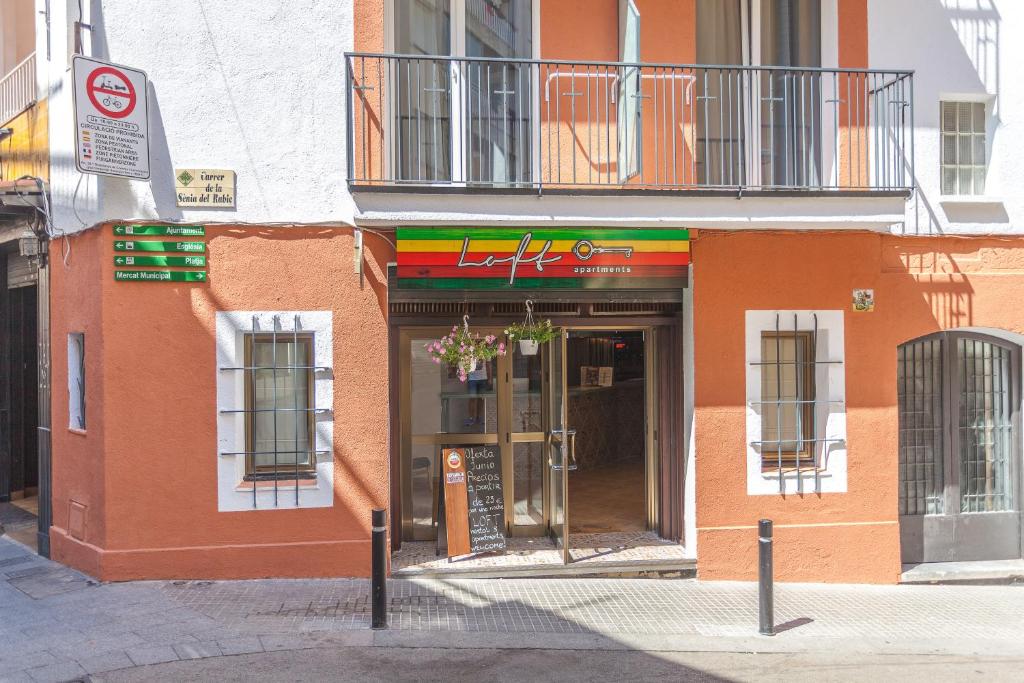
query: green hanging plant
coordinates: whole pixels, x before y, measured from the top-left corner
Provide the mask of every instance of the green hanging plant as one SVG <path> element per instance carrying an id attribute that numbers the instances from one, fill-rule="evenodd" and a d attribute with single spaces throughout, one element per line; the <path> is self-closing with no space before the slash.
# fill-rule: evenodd
<path id="1" fill-rule="evenodd" d="M 521 353 L 525 355 L 535 355 L 539 344 L 548 343 L 559 336 L 560 330 L 554 327 L 549 319 L 538 323 L 534 321 L 532 313 L 532 301 L 526 300 L 527 313 L 524 322 L 511 324 L 505 331 L 510 343 L 519 343 Z"/>

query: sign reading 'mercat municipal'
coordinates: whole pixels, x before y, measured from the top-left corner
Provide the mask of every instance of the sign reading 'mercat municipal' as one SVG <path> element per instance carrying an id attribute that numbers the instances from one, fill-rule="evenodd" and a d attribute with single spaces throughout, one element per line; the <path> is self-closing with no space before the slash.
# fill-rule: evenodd
<path id="1" fill-rule="evenodd" d="M 175 169 L 175 183 L 176 205 L 183 208 L 235 208 L 236 203 L 235 192 L 235 171 L 220 169 L 192 169 Z"/>
<path id="2" fill-rule="evenodd" d="M 158 270 L 115 270 L 115 281 L 160 281 L 183 282 L 206 282 L 206 271 L 180 271 Z"/>
<path id="3" fill-rule="evenodd" d="M 411 289 L 497 289 L 520 288 L 577 289 L 673 289 L 685 286 L 689 261 L 689 232 L 684 229 L 524 228 L 421 228 L 397 228 L 397 287 Z"/>

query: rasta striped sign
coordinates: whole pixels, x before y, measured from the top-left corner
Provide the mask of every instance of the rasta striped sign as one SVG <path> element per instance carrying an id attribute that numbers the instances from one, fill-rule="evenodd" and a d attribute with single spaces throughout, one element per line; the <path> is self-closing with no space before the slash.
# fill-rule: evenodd
<path id="1" fill-rule="evenodd" d="M 397 287 L 407 289 L 613 289 L 674 289 L 685 286 L 689 259 L 689 235 L 686 229 L 518 228 L 420 228 L 397 228 Z"/>

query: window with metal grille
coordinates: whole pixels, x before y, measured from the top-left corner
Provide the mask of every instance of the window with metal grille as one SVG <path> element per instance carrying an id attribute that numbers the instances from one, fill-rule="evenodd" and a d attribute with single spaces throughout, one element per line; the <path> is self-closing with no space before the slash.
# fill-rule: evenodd
<path id="1" fill-rule="evenodd" d="M 845 383 L 843 371 L 842 311 L 747 311 L 747 356 L 749 365 L 747 381 L 749 454 L 748 461 L 748 494 L 823 492 L 843 492 L 846 486 L 845 405 Z"/>
<path id="2" fill-rule="evenodd" d="M 314 380 L 312 359 L 313 337 L 307 334 L 281 335 L 261 333 L 245 335 L 245 364 L 249 371 L 245 375 L 246 429 L 246 478 L 265 479 L 300 476 L 312 477 L 315 470 L 314 425 Z"/>
<path id="3" fill-rule="evenodd" d="M 217 364 L 218 511 L 257 509 L 329 507 L 333 506 L 333 421 L 332 331 L 333 327 L 331 311 L 274 312 L 222 311 L 216 312 Z"/>
<path id="4" fill-rule="evenodd" d="M 945 381 L 943 371 L 944 344 L 941 337 L 900 345 L 898 352 L 897 377 L 899 412 L 899 511 L 901 515 L 942 514 L 944 510 L 944 437 L 943 412 Z"/>
<path id="5" fill-rule="evenodd" d="M 941 113 L 941 186 L 943 195 L 982 195 L 985 191 L 986 159 L 986 105 L 982 102 L 944 101 L 940 103 Z"/>
<path id="6" fill-rule="evenodd" d="M 763 369 L 761 377 L 762 427 L 762 443 L 775 445 L 777 462 L 763 461 L 764 468 L 778 467 L 779 461 L 785 467 L 796 467 L 802 458 L 804 464 L 813 462 L 815 431 L 814 403 L 815 399 L 815 372 L 812 334 L 808 332 L 763 332 L 761 336 Z"/>
<path id="7" fill-rule="evenodd" d="M 901 515 L 926 515 L 1008 511 L 1014 509 L 1014 473 L 1012 463 L 1017 447 L 1015 420 L 1018 370 L 1017 348 L 997 340 L 968 333 L 941 333 L 927 338 L 905 343 L 898 350 L 899 443 L 899 510 Z"/>

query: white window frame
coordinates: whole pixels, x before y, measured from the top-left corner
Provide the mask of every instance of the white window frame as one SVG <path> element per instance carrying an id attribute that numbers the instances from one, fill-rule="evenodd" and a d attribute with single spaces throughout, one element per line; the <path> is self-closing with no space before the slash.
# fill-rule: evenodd
<path id="1" fill-rule="evenodd" d="M 806 493 L 842 493 L 847 491 L 847 461 L 845 383 L 844 313 L 840 310 L 747 310 L 745 314 L 747 495 L 770 495 Z M 778 319 L 780 332 L 813 330 L 817 317 L 817 340 L 814 360 L 819 364 L 815 366 L 815 435 L 825 441 L 815 449 L 818 468 L 817 476 L 812 467 L 782 471 L 784 487 L 780 488 L 778 469 L 763 468 L 762 461 L 770 465 L 773 457 L 768 450 L 762 455 L 759 443 L 762 439 L 762 372 L 762 332 L 775 332 Z"/>
<path id="2" fill-rule="evenodd" d="M 298 504 L 296 504 L 296 481 L 285 478 L 279 479 L 274 487 L 246 480 L 246 434 L 244 413 L 230 412 L 245 407 L 245 371 L 223 369 L 243 367 L 245 360 L 245 338 L 253 332 L 254 320 L 259 332 L 270 332 L 277 323 L 277 332 L 286 338 L 294 331 L 314 335 L 313 365 L 319 368 L 331 368 L 333 358 L 333 316 L 331 311 L 221 311 L 216 313 L 217 431 L 218 512 L 334 507 L 333 409 L 334 384 L 332 373 L 321 370 L 313 371 L 315 405 L 326 410 L 315 415 L 315 449 L 319 452 L 316 457 L 315 480 L 298 480 Z M 294 329 L 298 318 L 299 330 Z M 256 485 L 255 506 L 253 491 Z"/>
<path id="3" fill-rule="evenodd" d="M 940 197 L 944 199 L 952 199 L 963 198 L 969 200 L 976 200 L 990 195 L 989 169 L 991 157 L 991 136 L 989 122 L 994 104 L 994 98 L 988 95 L 978 94 L 973 95 L 940 93 L 938 98 L 939 118 L 937 125 L 938 145 L 937 183 Z M 983 193 L 964 193 L 960 191 L 950 194 L 945 194 L 943 186 L 943 170 L 945 166 L 943 155 L 943 137 L 945 133 L 942 124 L 942 108 L 945 103 L 959 103 L 982 104 L 984 113 L 984 124 L 985 158 L 983 167 L 985 176 L 985 188 Z M 979 165 L 972 163 L 972 168 Z M 960 169 L 959 164 L 953 167 Z"/>

